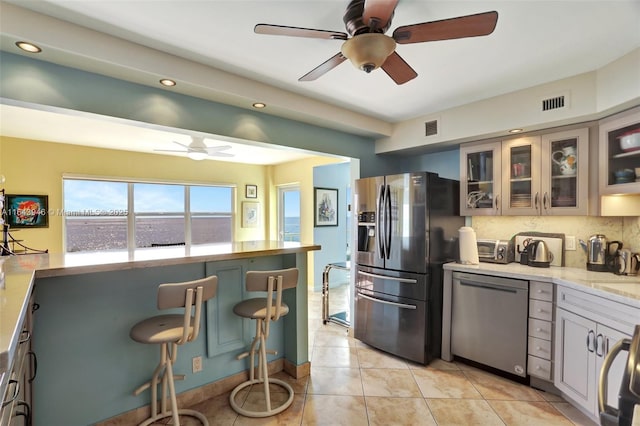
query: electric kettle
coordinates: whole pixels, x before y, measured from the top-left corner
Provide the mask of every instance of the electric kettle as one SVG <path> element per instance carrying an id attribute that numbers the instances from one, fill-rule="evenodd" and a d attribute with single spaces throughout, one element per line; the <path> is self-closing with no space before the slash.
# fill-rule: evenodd
<path id="1" fill-rule="evenodd" d="M 600 233 L 590 236 L 587 247 L 587 270 L 592 271 L 604 272 L 611 271 L 611 258 L 616 251 L 621 249 L 623 245 L 621 241 L 615 241 L 607 242 L 606 237 Z M 612 245 L 616 245 L 615 249 L 611 249 Z"/>
<path id="2" fill-rule="evenodd" d="M 551 262 L 553 261 L 553 253 L 549 249 L 546 243 L 542 240 L 533 240 L 528 244 L 527 249 L 528 265 L 535 267 L 549 267 Z"/>

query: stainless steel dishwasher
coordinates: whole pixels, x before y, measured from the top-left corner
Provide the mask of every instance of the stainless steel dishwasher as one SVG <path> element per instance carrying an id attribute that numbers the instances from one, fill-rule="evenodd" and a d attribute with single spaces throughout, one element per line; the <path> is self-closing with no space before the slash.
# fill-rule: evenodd
<path id="1" fill-rule="evenodd" d="M 451 350 L 454 355 L 522 377 L 526 377 L 528 301 L 528 281 L 460 272 L 453 272 L 451 338 Z"/>

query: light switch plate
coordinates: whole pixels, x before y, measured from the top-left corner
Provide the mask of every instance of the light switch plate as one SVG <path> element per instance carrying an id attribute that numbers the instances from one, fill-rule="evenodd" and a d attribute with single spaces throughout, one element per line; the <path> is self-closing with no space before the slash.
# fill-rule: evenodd
<path id="1" fill-rule="evenodd" d="M 555 266 L 562 266 L 562 255 L 563 257 L 562 248 L 563 242 L 562 238 L 543 237 L 539 236 L 531 235 L 515 235 L 515 261 L 518 262 L 520 261 L 520 254 L 518 250 L 522 251 L 524 246 L 523 245 L 524 240 L 529 238 L 536 239 L 544 241 L 547 245 L 550 251 L 553 255 L 553 259 L 550 265 Z"/>

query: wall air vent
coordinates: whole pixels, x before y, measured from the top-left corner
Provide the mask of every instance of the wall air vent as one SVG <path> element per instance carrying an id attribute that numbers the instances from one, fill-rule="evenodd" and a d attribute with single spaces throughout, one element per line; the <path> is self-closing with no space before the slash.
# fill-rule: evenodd
<path id="1" fill-rule="evenodd" d="M 425 136 L 430 136 L 437 135 L 438 133 L 438 120 L 434 120 L 432 121 L 425 122 Z"/>
<path id="2" fill-rule="evenodd" d="M 567 95 L 561 95 L 542 100 L 542 111 L 546 111 L 564 108 L 568 105 L 568 99 Z"/>

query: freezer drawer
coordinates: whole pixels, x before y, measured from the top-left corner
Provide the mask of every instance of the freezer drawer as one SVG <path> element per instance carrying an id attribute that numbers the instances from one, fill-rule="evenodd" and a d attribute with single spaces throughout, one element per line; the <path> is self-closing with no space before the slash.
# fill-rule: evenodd
<path id="1" fill-rule="evenodd" d="M 430 360 L 425 353 L 427 342 L 425 327 L 427 320 L 427 303 L 423 301 L 400 298 L 364 290 L 356 290 L 355 297 L 355 313 L 356 311 L 354 334 L 356 338 L 374 347 L 410 360 L 424 364 Z M 440 352 L 440 342 L 435 342 L 433 350 L 434 356 L 438 356 Z"/>

